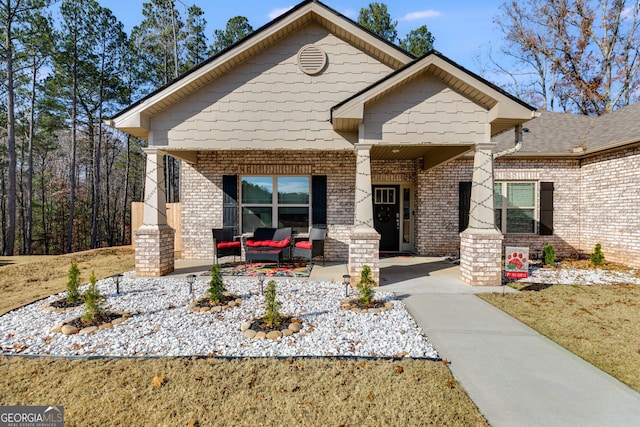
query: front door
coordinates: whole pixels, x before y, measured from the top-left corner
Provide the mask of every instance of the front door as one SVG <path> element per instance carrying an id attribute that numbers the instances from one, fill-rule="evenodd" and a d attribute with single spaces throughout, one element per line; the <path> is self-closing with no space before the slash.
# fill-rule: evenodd
<path id="1" fill-rule="evenodd" d="M 395 252 L 399 251 L 400 232 L 400 186 L 396 185 L 375 185 L 373 188 L 373 207 L 374 227 L 381 236 L 380 245 L 380 251 L 385 252 Z"/>

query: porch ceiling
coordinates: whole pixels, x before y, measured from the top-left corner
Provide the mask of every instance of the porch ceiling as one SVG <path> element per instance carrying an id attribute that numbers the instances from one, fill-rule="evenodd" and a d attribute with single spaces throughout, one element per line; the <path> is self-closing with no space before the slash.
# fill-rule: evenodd
<path id="1" fill-rule="evenodd" d="M 468 152 L 474 148 L 474 145 L 445 146 L 422 145 L 377 145 L 371 148 L 371 160 L 408 160 L 423 159 L 423 168 L 427 170 L 454 159 Z"/>

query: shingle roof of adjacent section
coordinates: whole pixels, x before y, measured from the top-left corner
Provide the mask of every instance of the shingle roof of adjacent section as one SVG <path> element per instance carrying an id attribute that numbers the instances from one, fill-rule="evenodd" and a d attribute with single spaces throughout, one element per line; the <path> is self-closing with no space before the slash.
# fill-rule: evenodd
<path id="1" fill-rule="evenodd" d="M 523 146 L 514 156 L 524 155 L 529 156 L 582 155 L 609 148 L 613 148 L 640 141 L 640 103 L 636 103 L 602 116 L 596 117 L 564 113 L 548 112 L 541 112 L 539 117 L 528 122 L 524 125 Z M 515 137 L 512 131 L 508 131 L 494 137 L 493 141 L 499 142 L 494 151 L 502 151 L 514 146 Z"/>

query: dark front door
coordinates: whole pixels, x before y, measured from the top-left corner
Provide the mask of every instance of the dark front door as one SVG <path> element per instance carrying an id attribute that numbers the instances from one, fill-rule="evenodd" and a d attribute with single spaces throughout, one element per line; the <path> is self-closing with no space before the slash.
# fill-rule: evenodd
<path id="1" fill-rule="evenodd" d="M 400 187 L 391 185 L 377 185 L 373 187 L 373 208 L 374 226 L 377 232 L 381 234 L 380 247 L 380 251 L 385 252 L 395 252 L 399 251 L 400 226 Z"/>

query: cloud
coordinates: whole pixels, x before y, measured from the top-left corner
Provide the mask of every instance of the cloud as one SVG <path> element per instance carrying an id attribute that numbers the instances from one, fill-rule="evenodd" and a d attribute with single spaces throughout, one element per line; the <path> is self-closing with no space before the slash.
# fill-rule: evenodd
<path id="1" fill-rule="evenodd" d="M 345 16 L 350 17 L 348 18 L 354 19 L 358 16 L 358 12 L 355 11 L 351 9 L 347 9 L 342 12 L 341 13 Z"/>
<path id="2" fill-rule="evenodd" d="M 295 6 L 288 6 L 288 7 L 273 9 L 268 15 L 269 19 L 272 20 L 292 9 Z"/>
<path id="3" fill-rule="evenodd" d="M 416 20 L 425 19 L 441 16 L 442 14 L 441 12 L 434 10 L 426 10 L 422 11 L 410 12 L 403 17 L 399 19 L 402 21 L 412 21 Z"/>
<path id="4" fill-rule="evenodd" d="M 621 13 L 621 17 L 624 19 L 632 19 L 633 17 L 634 11 L 632 7 L 626 7 L 628 8 L 624 8 Z"/>

